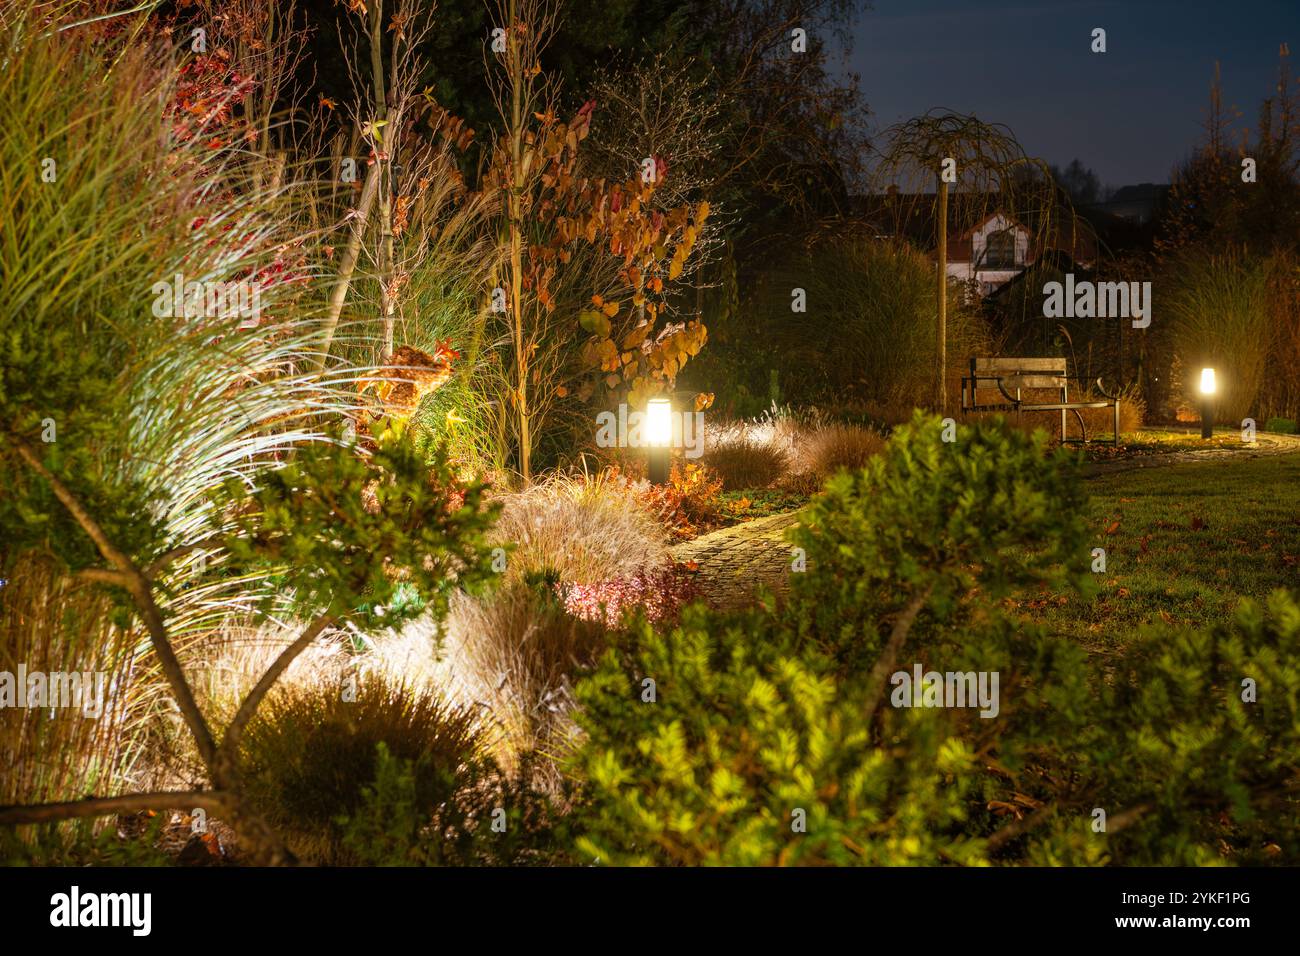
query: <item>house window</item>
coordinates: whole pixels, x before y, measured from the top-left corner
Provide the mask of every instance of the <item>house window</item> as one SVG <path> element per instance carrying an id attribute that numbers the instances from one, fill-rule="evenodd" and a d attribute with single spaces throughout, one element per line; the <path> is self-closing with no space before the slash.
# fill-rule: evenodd
<path id="1" fill-rule="evenodd" d="M 1011 229 L 1006 229 L 989 234 L 986 241 L 985 258 L 985 268 L 992 269 L 1010 269 L 1016 267 L 1016 239 L 1015 232 Z"/>

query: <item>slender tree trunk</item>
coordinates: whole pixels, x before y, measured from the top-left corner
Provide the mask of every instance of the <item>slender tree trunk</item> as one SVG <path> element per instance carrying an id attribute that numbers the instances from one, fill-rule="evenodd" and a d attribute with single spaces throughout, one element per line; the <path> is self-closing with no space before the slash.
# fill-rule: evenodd
<path id="1" fill-rule="evenodd" d="M 373 169 L 379 171 L 378 197 L 380 238 L 378 260 L 378 275 L 380 286 L 383 338 L 381 361 L 387 363 L 394 349 L 395 295 L 392 286 L 394 247 L 392 232 L 392 150 L 395 146 L 397 133 L 394 123 L 377 128 L 378 153 Z M 389 116 L 382 49 L 383 35 L 382 27 L 383 11 L 383 0 L 373 0 L 370 10 L 370 43 L 372 78 L 372 111 L 375 121 L 387 123 Z M 392 49 L 393 63 L 397 62 L 399 41 L 395 35 Z"/>
<path id="2" fill-rule="evenodd" d="M 369 167 L 356 214 L 352 219 L 348 244 L 340 261 L 338 279 L 331 293 L 325 324 L 324 339 L 321 346 L 321 366 L 326 361 L 357 262 L 369 215 L 377 193 L 379 184 L 379 163 Z"/>
<path id="3" fill-rule="evenodd" d="M 938 186 L 937 238 L 937 358 L 938 364 L 936 390 L 936 399 L 940 413 L 946 412 L 946 344 L 946 292 L 948 193 L 948 184 L 940 178 Z"/>
<path id="4" fill-rule="evenodd" d="M 523 89 L 525 65 L 521 61 L 520 45 L 516 26 L 517 0 L 511 0 L 507 27 L 509 36 L 508 61 L 512 96 L 510 140 L 511 158 L 511 177 L 509 203 L 511 304 L 516 362 L 516 400 L 518 418 L 521 473 L 526 482 L 531 478 L 531 441 L 527 391 L 529 360 L 525 341 L 522 278 L 523 265 L 522 206 L 521 192 L 526 185 L 526 178 L 521 167 L 523 156 Z"/>

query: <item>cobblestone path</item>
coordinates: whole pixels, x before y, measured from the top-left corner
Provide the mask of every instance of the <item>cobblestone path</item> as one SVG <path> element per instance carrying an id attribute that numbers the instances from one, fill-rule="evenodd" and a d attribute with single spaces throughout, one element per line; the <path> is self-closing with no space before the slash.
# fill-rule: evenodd
<path id="1" fill-rule="evenodd" d="M 754 520 L 714 531 L 673 547 L 673 558 L 679 562 L 694 561 L 699 564 L 696 579 L 708 601 L 716 607 L 737 607 L 749 603 L 758 585 L 763 584 L 778 590 L 785 587 L 793 559 L 791 546 L 782 539 L 786 530 L 795 523 L 795 511 Z"/>

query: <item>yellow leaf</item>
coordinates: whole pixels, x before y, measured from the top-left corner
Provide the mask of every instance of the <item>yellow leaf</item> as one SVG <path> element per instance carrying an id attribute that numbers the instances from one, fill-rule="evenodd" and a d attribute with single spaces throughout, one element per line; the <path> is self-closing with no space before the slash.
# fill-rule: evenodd
<path id="1" fill-rule="evenodd" d="M 652 325 L 648 322 L 632 330 L 625 338 L 622 346 L 626 349 L 632 349 L 641 345 L 651 330 Z"/>

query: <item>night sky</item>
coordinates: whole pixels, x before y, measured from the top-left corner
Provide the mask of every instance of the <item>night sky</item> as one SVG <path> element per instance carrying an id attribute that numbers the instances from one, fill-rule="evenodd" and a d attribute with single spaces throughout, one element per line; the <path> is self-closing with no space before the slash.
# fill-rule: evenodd
<path id="1" fill-rule="evenodd" d="M 1280 42 L 1290 42 L 1293 79 L 1300 76 L 1300 0 L 875 0 L 855 25 L 856 44 L 848 68 L 860 74 L 873 125 L 879 128 L 940 106 L 1010 126 L 1028 153 L 1063 167 L 1075 157 L 1095 170 L 1103 184 L 1118 186 L 1143 182 L 1168 182 L 1171 168 L 1191 151 L 1201 132 L 1215 59 L 1221 62 L 1225 106 L 1241 110 L 1240 123 L 1255 124 L 1259 102 L 1274 91 Z M 1092 28 L 1106 28 L 1108 53 L 1090 52 Z"/>

